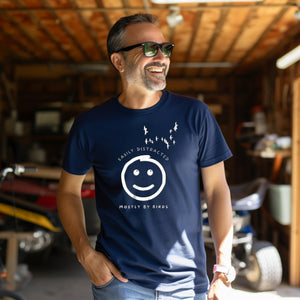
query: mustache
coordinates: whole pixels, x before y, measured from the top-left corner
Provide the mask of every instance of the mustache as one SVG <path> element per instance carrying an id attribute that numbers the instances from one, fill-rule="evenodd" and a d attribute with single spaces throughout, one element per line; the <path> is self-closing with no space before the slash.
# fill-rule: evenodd
<path id="1" fill-rule="evenodd" d="M 148 64 L 145 66 L 145 70 L 146 69 L 150 67 L 165 67 L 163 68 L 167 69 L 167 65 L 163 63 L 164 64 L 162 64 L 158 62 L 153 62 Z"/>

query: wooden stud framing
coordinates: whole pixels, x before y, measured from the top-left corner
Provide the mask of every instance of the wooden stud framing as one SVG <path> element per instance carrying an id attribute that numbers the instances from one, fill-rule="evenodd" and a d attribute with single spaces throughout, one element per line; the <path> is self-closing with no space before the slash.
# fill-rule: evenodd
<path id="1" fill-rule="evenodd" d="M 295 80 L 293 88 L 294 89 L 293 106 L 293 111 L 292 144 L 292 163 L 293 167 L 292 172 L 292 213 L 291 236 L 290 259 L 290 284 L 294 286 L 300 286 L 300 255 L 299 257 L 300 249 L 300 185 L 300 116 L 300 78 Z"/>

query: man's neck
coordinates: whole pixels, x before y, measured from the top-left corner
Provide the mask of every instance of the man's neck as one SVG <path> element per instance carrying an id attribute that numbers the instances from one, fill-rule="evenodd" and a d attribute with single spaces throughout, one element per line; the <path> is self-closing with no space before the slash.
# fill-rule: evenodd
<path id="1" fill-rule="evenodd" d="M 132 90 L 127 89 L 126 91 L 123 91 L 119 97 L 119 101 L 122 106 L 132 109 L 145 109 L 153 106 L 157 103 L 158 103 L 162 95 L 162 91 L 150 91 L 144 92 L 146 91 L 136 90 L 132 89 Z"/>

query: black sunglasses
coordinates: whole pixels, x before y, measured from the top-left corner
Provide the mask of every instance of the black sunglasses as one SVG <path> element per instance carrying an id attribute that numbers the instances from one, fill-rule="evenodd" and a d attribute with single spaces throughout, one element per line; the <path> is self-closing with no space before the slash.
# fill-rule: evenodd
<path id="1" fill-rule="evenodd" d="M 169 58 L 171 57 L 174 46 L 174 44 L 172 43 L 161 43 L 161 44 L 153 42 L 145 42 L 143 43 L 137 44 L 123 48 L 122 48 L 115 52 L 128 51 L 141 46 L 143 47 L 143 52 L 146 57 L 153 57 L 157 55 L 159 49 L 160 49 L 165 57 Z"/>

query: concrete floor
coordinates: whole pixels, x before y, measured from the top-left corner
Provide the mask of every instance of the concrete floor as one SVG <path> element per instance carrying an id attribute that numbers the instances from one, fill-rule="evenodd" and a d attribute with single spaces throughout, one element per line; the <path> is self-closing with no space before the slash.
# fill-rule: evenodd
<path id="1" fill-rule="evenodd" d="M 77 261 L 75 255 L 64 250 L 63 252 L 55 252 L 46 260 L 38 260 L 30 263 L 29 268 L 33 276 L 32 279 L 27 286 L 18 292 L 28 300 L 92 300 L 92 296 L 89 283 L 88 278 L 85 272 Z M 281 299 L 296 300 L 300 300 L 300 288 L 294 288 L 282 283 L 276 290 L 277 291 L 257 293 L 250 291 L 236 283 L 233 285 L 232 296 L 229 298 L 235 300 L 251 300 L 255 299 L 260 300 L 276 300 Z"/>

